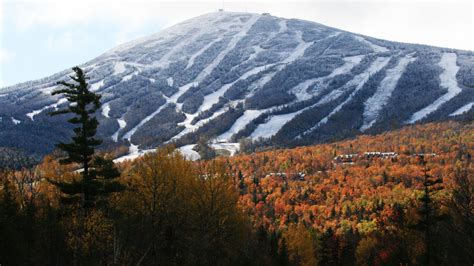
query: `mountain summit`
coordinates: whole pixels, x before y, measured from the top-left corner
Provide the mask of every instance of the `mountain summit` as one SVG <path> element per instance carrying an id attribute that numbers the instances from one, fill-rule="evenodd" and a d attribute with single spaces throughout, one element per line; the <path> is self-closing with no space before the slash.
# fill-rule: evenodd
<path id="1" fill-rule="evenodd" d="M 386 41 L 344 31 L 307 21 L 275 17 L 268 14 L 214 12 L 185 21 L 151 36 L 121 45 L 81 66 L 90 78 L 91 90 L 102 93 L 104 105 L 98 116 L 100 122 L 99 135 L 105 139 L 104 149 L 126 145 L 133 152 L 173 141 L 179 146 L 196 143 L 202 135 L 230 143 L 244 137 L 256 138 L 268 138 L 270 143 L 277 145 L 303 145 L 349 137 L 362 133 L 375 133 L 413 123 L 472 117 L 474 101 L 474 52 Z M 0 89 L 0 146 L 21 148 L 35 154 L 44 154 L 52 151 L 55 143 L 69 139 L 69 129 L 63 118 L 50 118 L 47 113 L 67 103 L 66 99 L 50 96 L 58 80 L 67 80 L 72 71 L 66 70 L 46 78 Z"/>

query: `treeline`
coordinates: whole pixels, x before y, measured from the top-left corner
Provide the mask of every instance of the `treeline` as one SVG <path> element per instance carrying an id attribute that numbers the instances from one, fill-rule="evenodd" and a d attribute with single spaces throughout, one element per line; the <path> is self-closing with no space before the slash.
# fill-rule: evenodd
<path id="1" fill-rule="evenodd" d="M 60 165 L 54 157 L 48 157 L 34 170 L 1 172 L 0 207 L 0 264 L 5 265 L 190 265 L 260 265 L 259 256 L 261 251 L 248 219 L 237 204 L 239 195 L 223 164 L 213 163 L 201 167 L 185 160 L 176 150 L 165 148 L 137 160 L 125 168 L 120 181 L 127 189 L 108 198 L 99 198 L 94 203 L 94 208 L 84 208 L 79 204 L 67 204 L 61 200 L 62 192 L 45 179 L 71 181 L 77 179 L 79 175 L 69 166 Z"/>

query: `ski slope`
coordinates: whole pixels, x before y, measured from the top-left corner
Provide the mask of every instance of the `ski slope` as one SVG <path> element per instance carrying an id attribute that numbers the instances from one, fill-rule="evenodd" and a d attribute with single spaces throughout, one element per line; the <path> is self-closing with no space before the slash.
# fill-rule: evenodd
<path id="1" fill-rule="evenodd" d="M 439 77 L 440 79 L 440 86 L 446 89 L 448 91 L 436 100 L 434 102 L 413 114 L 411 118 L 405 123 L 412 124 L 417 122 L 426 117 L 440 108 L 444 104 L 459 94 L 462 90 L 457 83 L 456 75 L 459 70 L 459 66 L 456 65 L 457 57 L 456 53 L 443 53 L 439 65 L 443 70 Z"/>
<path id="2" fill-rule="evenodd" d="M 387 104 L 400 78 L 404 72 L 409 63 L 413 62 L 415 59 L 412 55 L 408 55 L 399 59 L 397 65 L 390 69 L 386 70 L 386 75 L 381 82 L 376 91 L 371 97 L 364 102 L 363 124 L 359 130 L 364 131 L 371 127 L 375 123 L 378 116 L 383 107 Z"/>

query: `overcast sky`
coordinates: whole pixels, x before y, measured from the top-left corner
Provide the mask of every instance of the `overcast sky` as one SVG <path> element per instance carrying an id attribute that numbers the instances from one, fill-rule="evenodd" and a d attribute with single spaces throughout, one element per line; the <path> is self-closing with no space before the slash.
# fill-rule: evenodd
<path id="1" fill-rule="evenodd" d="M 389 40 L 424 44 L 469 50 L 474 50 L 474 5 L 472 0 L 403 0 L 393 1 L 379 0 L 357 1 L 352 0 L 326 1 L 286 1 L 264 0 L 256 1 L 244 0 L 236 2 L 218 0 L 208 1 L 111 0 L 0 0 L 0 87 L 47 76 L 89 60 L 121 43 L 157 32 L 162 29 L 183 20 L 224 7 L 226 11 L 268 12 L 275 16 L 304 19 L 314 21 L 341 29 Z"/>

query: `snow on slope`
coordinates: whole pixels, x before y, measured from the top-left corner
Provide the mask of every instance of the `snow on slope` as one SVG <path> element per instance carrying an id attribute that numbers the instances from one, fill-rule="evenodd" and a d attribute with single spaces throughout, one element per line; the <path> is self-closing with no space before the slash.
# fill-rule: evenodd
<path id="1" fill-rule="evenodd" d="M 200 158 L 200 157 L 199 153 L 193 150 L 194 146 L 195 148 L 195 144 L 189 144 L 191 145 L 186 145 L 179 148 L 178 149 L 181 154 L 187 159 L 193 161 L 199 160 Z"/>
<path id="2" fill-rule="evenodd" d="M 298 101 L 306 100 L 318 95 L 321 90 L 316 91 L 311 93 L 306 92 L 307 88 L 316 83 L 326 81 L 332 78 L 337 75 L 349 72 L 350 70 L 362 60 L 363 56 L 353 56 L 344 58 L 345 62 L 343 66 L 336 68 L 333 72 L 326 76 L 308 80 L 303 82 L 299 84 L 294 88 L 292 90 L 298 98 Z M 265 123 L 257 125 L 259 126 L 251 133 L 251 138 L 255 139 L 260 137 L 264 138 L 268 138 L 275 135 L 286 123 L 290 121 L 296 116 L 306 110 L 315 107 L 319 103 L 309 106 L 295 112 L 279 115 L 274 115 L 269 118 Z"/>
<path id="3" fill-rule="evenodd" d="M 109 103 L 107 103 L 103 105 L 102 108 L 101 113 L 104 117 L 109 118 L 110 107 Z"/>
<path id="4" fill-rule="evenodd" d="M 334 109 L 325 117 L 322 119 L 314 126 L 304 132 L 297 137 L 298 138 L 312 132 L 328 121 L 330 117 L 331 117 L 342 109 L 342 107 L 350 101 L 359 90 L 363 88 L 363 87 L 370 77 L 370 75 L 374 74 L 379 71 L 388 64 L 391 58 L 389 57 L 378 57 L 371 65 L 367 71 L 360 74 L 356 76 L 344 86 L 346 89 L 355 85 L 356 87 L 346 100 L 340 104 Z M 329 102 L 330 100 L 324 97 L 319 103 L 324 102 Z M 332 100 L 335 99 L 333 94 L 330 99 Z M 341 92 L 336 98 L 340 96 Z"/>
<path id="5" fill-rule="evenodd" d="M 229 152 L 230 154 L 230 156 L 234 156 L 240 149 L 240 144 L 238 143 L 211 143 L 211 147 L 216 150 L 225 150 Z"/>
<path id="6" fill-rule="evenodd" d="M 182 125 L 186 127 L 183 130 L 166 142 L 167 144 L 171 141 L 176 140 L 185 135 L 200 128 L 202 126 L 212 120 L 224 113 L 230 108 L 228 107 L 224 107 L 215 112 L 208 118 L 203 119 L 194 124 L 195 125 L 191 124 L 192 118 L 195 116 L 186 117 L 188 118 L 184 121 L 180 123 L 178 123 L 178 125 Z"/>
<path id="7" fill-rule="evenodd" d="M 359 64 L 364 56 L 360 55 L 356 56 L 346 57 L 344 59 L 345 63 L 341 66 L 333 70 L 329 75 L 321 77 L 310 79 L 302 82 L 297 85 L 290 91 L 296 96 L 298 101 L 306 100 L 317 95 L 313 92 L 307 92 L 308 88 L 317 83 L 325 81 L 334 77 L 338 75 L 346 73 L 350 71 L 355 65 Z"/>
<path id="8" fill-rule="evenodd" d="M 190 88 L 195 85 L 202 81 L 207 75 L 211 73 L 230 51 L 235 48 L 237 44 L 247 33 L 253 24 L 257 21 L 260 16 L 258 15 L 252 15 L 252 17 L 244 24 L 239 32 L 234 35 L 229 43 L 224 50 L 220 52 L 218 56 L 209 64 L 208 64 L 204 70 L 200 72 L 196 79 L 192 82 L 180 87 L 178 91 L 173 95 L 169 98 L 167 98 L 167 102 L 156 110 L 156 111 L 146 117 L 138 124 L 131 130 L 125 134 L 123 138 L 128 140 L 129 142 L 132 136 L 139 128 L 145 124 L 161 111 L 162 109 L 170 103 L 174 103 L 177 104 L 177 99 Z M 166 54 L 171 55 L 178 50 L 174 49 Z M 177 135 L 182 136 L 188 128 L 187 128 Z M 227 27 L 236 26 L 233 24 L 228 24 Z M 178 104 L 178 109 L 182 109 L 179 107 L 183 104 Z M 197 34 L 192 37 L 196 38 Z M 163 58 L 159 60 L 162 62 Z"/>
<path id="9" fill-rule="evenodd" d="M 11 119 L 15 126 L 16 125 L 17 125 L 21 123 L 21 121 L 16 119 L 13 117 L 11 117 Z"/>
<path id="10" fill-rule="evenodd" d="M 126 161 L 133 160 L 146 154 L 155 151 L 155 149 L 138 150 L 137 146 L 131 146 L 131 152 L 128 154 L 124 156 L 122 156 L 113 160 L 115 164 L 116 163 L 120 163 Z"/>
<path id="11" fill-rule="evenodd" d="M 37 115 L 41 114 L 45 110 L 54 108 L 56 111 L 58 108 L 58 106 L 62 104 L 67 102 L 67 99 L 65 98 L 61 98 L 63 99 L 59 99 L 57 102 L 50 105 L 49 105 L 37 110 L 35 110 L 26 114 L 26 116 L 30 118 L 32 122 L 33 120 L 34 122 L 34 117 Z"/>
<path id="12" fill-rule="evenodd" d="M 385 47 L 383 47 L 375 44 L 371 42 L 366 40 L 366 39 L 361 36 L 355 35 L 353 35 L 354 39 L 358 40 L 359 41 L 369 45 L 372 49 L 375 52 L 380 53 L 390 51 Z"/>
<path id="13" fill-rule="evenodd" d="M 376 91 L 364 104 L 364 111 L 363 116 L 364 122 L 360 129 L 362 131 L 364 131 L 371 127 L 376 121 L 381 109 L 383 108 L 390 98 L 401 76 L 409 63 L 415 60 L 412 55 L 408 55 L 401 58 L 396 66 L 386 71 L 386 75 L 379 85 Z"/>
<path id="14" fill-rule="evenodd" d="M 195 80 L 195 82 L 196 82 L 200 83 L 206 76 L 212 73 L 212 72 L 220 63 L 229 52 L 234 49 L 238 42 L 245 36 L 252 26 L 258 19 L 260 16 L 254 14 L 246 23 L 238 33 L 234 35 L 229 43 L 225 49 L 220 52 L 216 58 L 201 71 Z"/>
<path id="15" fill-rule="evenodd" d="M 114 71 L 113 75 L 117 75 L 122 73 L 126 71 L 125 63 L 123 62 L 116 62 L 114 65 Z"/>
<path id="16" fill-rule="evenodd" d="M 82 65 L 92 80 L 91 90 L 104 92 L 104 100 L 114 99 L 114 111 L 105 102 L 101 112 L 104 119 L 114 119 L 103 125 L 115 127 L 104 130 L 116 143 L 122 136 L 136 143 L 130 143 L 130 151 L 135 154 L 140 152 L 139 148 L 145 141 L 136 134 L 146 125 L 155 128 L 153 116 L 159 116 L 164 107 L 160 105 L 151 106 L 152 110 L 146 113 L 133 112 L 135 123 L 111 115 L 116 110 L 128 110 L 130 102 L 139 102 L 150 93 L 167 93 L 177 88 L 177 92 L 169 97 L 164 96 L 165 106 L 176 105 L 176 112 L 186 115 L 186 120 L 174 125 L 186 127 L 173 140 L 199 128 L 203 125 L 213 123 L 216 117 L 228 111 L 230 107 L 251 98 L 270 104 L 277 95 L 271 95 L 272 88 L 267 88 L 270 92 L 268 98 L 257 93 L 274 77 L 290 63 L 294 63 L 295 69 L 310 67 L 312 60 L 297 60 L 302 58 L 315 59 L 319 57 L 338 57 L 344 60 L 344 64 L 325 77 L 294 75 L 296 85 L 289 92 L 296 96 L 295 101 L 270 108 L 265 111 L 317 97 L 323 97 L 319 102 L 290 114 L 272 115 L 251 135 L 268 137 L 282 130 L 283 125 L 305 110 L 334 101 L 333 106 L 344 103 L 333 110 L 328 110 L 329 116 L 322 120 L 311 118 L 310 126 L 326 122 L 329 117 L 348 106 L 347 101 L 355 102 L 350 93 L 366 80 L 367 74 L 357 75 L 344 86 L 342 78 L 331 84 L 331 91 L 327 89 L 330 81 L 339 74 L 349 73 L 353 66 L 359 64 L 363 56 L 374 55 L 379 57 L 419 51 L 420 47 L 388 42 L 379 42 L 372 38 L 346 32 L 305 21 L 280 18 L 255 14 L 227 12 L 213 12 L 178 24 L 151 36 L 122 45 Z M 18 96 L 18 109 L 0 108 L 4 122 L 14 114 L 27 115 L 32 121 L 47 108 L 56 108 L 55 103 L 60 98 L 53 98 L 50 94 L 56 81 L 64 79 L 67 70 L 46 78 L 0 92 Z M 379 115 L 384 104 L 397 99 L 390 96 L 406 66 L 408 58 L 402 58 L 396 67 L 387 70 L 387 75 L 369 100 L 358 103 L 364 110 L 364 123 L 361 130 L 371 127 L 374 121 L 382 119 Z M 182 112 L 182 104 L 176 100 L 194 86 L 204 94 L 204 100 L 195 113 L 189 114 Z M 265 110 L 245 110 L 249 107 L 244 104 L 243 115 L 237 119 L 227 132 L 218 137 L 228 141 L 236 133 L 241 130 Z M 239 80 L 244 80 L 234 92 L 241 93 L 238 100 L 230 100 L 207 118 L 190 124 L 202 111 L 207 111 Z M 454 108 L 448 108 L 449 112 L 435 112 L 443 116 L 454 115 L 472 108 L 471 99 L 456 99 L 456 103 L 463 107 L 453 112 Z M 460 67 L 465 67 L 464 63 L 471 55 L 462 51 L 457 51 Z M 235 81 L 216 88 L 216 83 L 206 82 L 220 78 L 224 82 Z M 54 104 L 46 106 L 34 105 L 35 100 Z M 218 70 L 230 69 L 224 79 Z M 315 68 L 324 69 L 327 61 L 323 61 Z M 331 55 L 320 54 L 324 49 L 331 51 Z M 163 81 L 173 88 L 160 87 Z M 436 53 L 447 51 L 430 47 Z M 289 133 L 296 134 L 293 129 L 284 127 Z M 0 105 L 8 101 L 4 98 L 0 98 Z M 422 60 L 425 55 L 421 52 L 418 56 Z M 440 106 L 437 110 L 446 108 L 447 104 Z M 315 53 L 304 53 L 314 48 Z M 20 117 L 21 122 L 30 122 Z M 124 82 L 132 78 L 134 82 Z M 358 56 L 345 57 L 350 54 Z M 345 126 L 342 120 L 341 127 Z"/>
<path id="17" fill-rule="evenodd" d="M 114 142 L 118 142 L 118 136 L 122 129 L 126 127 L 127 123 L 126 122 L 123 118 L 124 117 L 117 119 L 117 122 L 119 126 L 119 128 L 111 137 Z"/>
<path id="18" fill-rule="evenodd" d="M 443 53 L 442 57 L 439 63 L 439 65 L 443 70 L 439 77 L 440 79 L 440 86 L 447 89 L 447 93 L 446 93 L 440 97 L 434 102 L 422 109 L 413 114 L 412 117 L 405 123 L 411 124 L 416 122 L 426 117 L 430 114 L 438 109 L 442 105 L 450 100 L 460 93 L 462 90 L 457 83 L 456 75 L 459 69 L 456 63 L 457 59 L 456 53 Z"/>
<path id="19" fill-rule="evenodd" d="M 471 102 L 461 107 L 454 112 L 449 115 L 450 116 L 454 116 L 461 115 L 471 110 L 474 105 L 474 102 Z"/>
<path id="20" fill-rule="evenodd" d="M 129 141 L 131 144 L 131 138 L 138 129 L 145 124 L 160 112 L 167 106 L 168 106 L 168 103 L 164 103 L 166 104 L 161 105 L 158 109 L 146 117 L 142 120 L 134 127 L 123 136 L 123 139 L 125 139 Z"/>
<path id="21" fill-rule="evenodd" d="M 250 137 L 253 139 L 257 139 L 261 137 L 264 138 L 268 138 L 276 134 L 281 128 L 285 124 L 291 120 L 298 114 L 302 112 L 303 110 L 287 114 L 277 115 L 271 116 L 269 120 L 266 122 L 262 124 L 258 125 L 258 127 L 252 133 Z"/>
<path id="22" fill-rule="evenodd" d="M 49 87 L 48 87 L 40 89 L 40 91 L 46 95 L 50 96 L 57 86 L 51 86 Z"/>
<path id="23" fill-rule="evenodd" d="M 238 118 L 229 130 L 219 136 L 218 139 L 220 139 L 228 141 L 230 140 L 232 136 L 244 128 L 250 122 L 256 118 L 265 111 L 263 110 L 246 110 L 242 116 Z"/>
<path id="24" fill-rule="evenodd" d="M 218 103 L 220 97 L 222 97 L 228 89 L 234 85 L 238 81 L 246 79 L 251 76 L 265 70 L 265 69 L 274 65 L 276 64 L 270 64 L 262 66 L 256 67 L 248 71 L 242 75 L 236 80 L 230 83 L 223 85 L 221 88 L 214 92 L 205 96 L 202 104 L 196 112 L 197 113 L 203 112 L 211 108 L 214 104 Z"/>
<path id="25" fill-rule="evenodd" d="M 102 80 L 91 85 L 90 88 L 91 91 L 96 91 L 100 89 L 104 84 L 104 80 L 102 78 Z"/>

